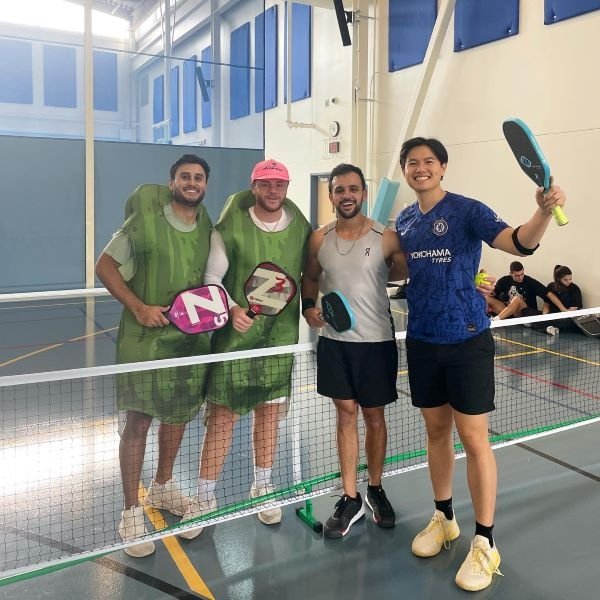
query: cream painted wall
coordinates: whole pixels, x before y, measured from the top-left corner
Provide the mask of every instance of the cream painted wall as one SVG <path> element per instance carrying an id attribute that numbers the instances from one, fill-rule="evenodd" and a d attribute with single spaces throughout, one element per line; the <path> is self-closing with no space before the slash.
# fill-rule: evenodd
<path id="1" fill-rule="evenodd" d="M 453 22 L 450 24 L 415 134 L 439 137 L 448 147 L 450 158 L 445 184 L 448 189 L 483 200 L 514 226 L 526 220 L 534 210 L 534 188 L 516 164 L 502 136 L 501 123 L 506 117 L 519 116 L 531 126 L 546 154 L 557 183 L 567 190 L 570 224 L 560 229 L 552 223 L 538 253 L 523 260 L 527 272 L 545 283 L 551 280 L 555 263 L 567 264 L 574 271 L 574 280 L 581 286 L 587 306 L 600 306 L 600 247 L 596 241 L 600 215 L 599 204 L 594 197 L 600 150 L 600 73 L 595 62 L 599 51 L 600 10 L 550 26 L 543 25 L 543 0 L 520 0 L 520 33 L 514 37 L 458 53 L 453 52 Z M 266 154 L 286 162 L 292 173 L 290 196 L 309 214 L 310 173 L 324 172 L 350 157 L 350 128 L 352 115 L 351 48 L 342 47 L 333 10 L 313 8 L 313 77 L 312 98 L 292 104 L 292 120 L 316 124 L 314 129 L 295 129 L 286 127 L 286 109 L 281 98 L 278 108 L 266 112 Z M 367 145 L 366 176 L 376 182 L 388 172 L 397 140 L 419 72 L 419 66 L 392 73 L 387 73 L 387 2 L 379 0 L 371 8 L 376 18 L 369 44 L 376 60 L 371 64 L 369 81 L 373 81 L 373 134 L 360 141 Z M 485 248 L 482 264 L 497 276 L 507 273 L 511 257 Z M 341 122 L 341 154 L 330 156 L 324 152 L 323 141 L 328 138 L 327 127 L 332 119 Z M 404 183 L 396 203 L 396 211 L 415 198 Z M 326 108 L 323 101 L 335 95 L 340 101 Z M 369 96 L 370 89 L 358 91 L 361 97 Z M 398 168 L 395 178 L 402 178 Z"/>

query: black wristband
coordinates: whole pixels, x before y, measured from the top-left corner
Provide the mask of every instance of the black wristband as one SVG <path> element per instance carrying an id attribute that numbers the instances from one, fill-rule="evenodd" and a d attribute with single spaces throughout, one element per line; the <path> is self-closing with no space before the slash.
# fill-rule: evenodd
<path id="1" fill-rule="evenodd" d="M 302 298 L 301 303 L 302 307 L 301 311 L 303 316 L 308 309 L 310 309 L 316 307 L 316 302 L 311 298 Z"/>
<path id="2" fill-rule="evenodd" d="M 539 247 L 539 243 L 533 249 L 524 247 L 520 242 L 518 238 L 518 233 L 520 226 L 513 231 L 512 236 L 512 240 L 515 247 L 520 253 L 527 256 L 532 255 Z"/>

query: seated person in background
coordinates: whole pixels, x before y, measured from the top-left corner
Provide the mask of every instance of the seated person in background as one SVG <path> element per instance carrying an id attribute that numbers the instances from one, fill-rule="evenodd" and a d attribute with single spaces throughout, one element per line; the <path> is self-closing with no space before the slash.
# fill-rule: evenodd
<path id="1" fill-rule="evenodd" d="M 554 281 L 549 283 L 546 289 L 547 293 L 547 299 L 544 304 L 543 311 L 544 314 L 554 314 L 560 312 L 565 312 L 578 310 L 583 307 L 582 294 L 580 288 L 572 282 L 572 272 L 568 266 L 556 265 L 554 269 Z M 572 319 L 553 320 L 551 324 L 561 330 L 579 331 L 572 321 Z"/>
<path id="2" fill-rule="evenodd" d="M 512 261 L 509 268 L 510 274 L 502 277 L 496 282 L 494 293 L 486 298 L 490 312 L 497 313 L 493 320 L 500 320 L 512 317 L 531 316 L 543 314 L 538 308 L 537 297 L 545 302 L 550 301 L 554 303 L 559 301 L 552 291 L 548 291 L 544 285 L 530 276 L 525 275 L 522 263 L 518 261 Z"/>

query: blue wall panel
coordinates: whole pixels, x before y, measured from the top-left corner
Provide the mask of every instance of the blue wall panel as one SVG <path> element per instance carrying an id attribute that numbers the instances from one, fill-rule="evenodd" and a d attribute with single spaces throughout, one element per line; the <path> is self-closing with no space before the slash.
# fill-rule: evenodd
<path id="1" fill-rule="evenodd" d="M 303 4 L 292 3 L 292 80 L 291 84 L 292 92 L 292 102 L 310 97 L 311 93 L 311 44 L 312 40 L 311 29 L 311 7 Z M 288 44 L 286 27 L 284 39 L 284 81 L 287 82 L 287 58 Z M 284 101 L 287 102 L 287 84 L 284 90 Z M 286 19 L 289 2 L 285 2 Z"/>
<path id="2" fill-rule="evenodd" d="M 176 66 L 171 69 L 170 90 L 170 133 L 171 137 L 175 137 L 179 135 L 179 66 Z"/>
<path id="3" fill-rule="evenodd" d="M 600 0 L 545 0 L 544 13 L 544 24 L 551 24 L 580 15 L 591 11 L 600 10 Z"/>
<path id="4" fill-rule="evenodd" d="M 255 20 L 254 57 L 254 63 L 255 69 L 254 73 L 255 87 L 255 112 L 262 112 L 264 109 L 265 81 L 264 69 L 265 67 L 265 39 L 264 12 L 256 16 Z"/>
<path id="5" fill-rule="evenodd" d="M 32 45 L 28 42 L 4 39 L 0 39 L 0 102 L 10 103 L 33 104 Z"/>
<path id="6" fill-rule="evenodd" d="M 312 10 L 310 6 L 302 4 L 292 3 L 292 102 L 310 97 L 311 93 L 311 20 Z"/>
<path id="7" fill-rule="evenodd" d="M 196 91 L 197 87 L 196 76 L 196 55 L 183 62 L 183 133 L 189 133 L 197 130 L 197 99 Z"/>
<path id="8" fill-rule="evenodd" d="M 164 120 L 164 75 L 160 75 L 153 80 L 153 125 Z"/>
<path id="9" fill-rule="evenodd" d="M 420 0 L 416 2 L 412 0 L 389 0 L 388 64 L 389 72 L 400 70 L 418 64 L 423 61 L 435 22 L 437 14 L 437 0 Z"/>
<path id="10" fill-rule="evenodd" d="M 113 52 L 98 51 L 94 50 L 93 55 L 94 83 L 93 89 L 94 101 L 94 110 L 112 111 L 116 112 L 118 109 L 118 77 L 117 54 Z"/>
<path id="11" fill-rule="evenodd" d="M 454 51 L 457 52 L 516 35 L 519 30 L 519 0 L 502 0 L 502 2 L 481 2 L 481 0 L 457 0 L 455 10 Z"/>
<path id="12" fill-rule="evenodd" d="M 246 23 L 231 32 L 230 45 L 230 64 L 235 66 L 230 66 L 230 119 L 236 119 L 250 115 L 250 23 Z"/>
<path id="13" fill-rule="evenodd" d="M 201 109 L 201 117 L 202 127 L 206 128 L 210 127 L 212 123 L 211 100 L 211 89 L 213 77 L 212 56 L 212 51 L 211 46 L 209 46 L 201 51 L 201 63 L 200 68 L 205 81 L 210 84 L 207 89 L 208 95 L 208 99 L 202 98 Z"/>
<path id="14" fill-rule="evenodd" d="M 77 104 L 76 63 L 76 51 L 74 47 L 69 47 L 50 45 L 43 45 L 44 85 L 44 105 L 53 107 L 76 108 Z"/>
<path id="15" fill-rule="evenodd" d="M 256 68 L 255 75 L 255 113 L 277 106 L 277 5 L 255 17 L 255 64 Z"/>

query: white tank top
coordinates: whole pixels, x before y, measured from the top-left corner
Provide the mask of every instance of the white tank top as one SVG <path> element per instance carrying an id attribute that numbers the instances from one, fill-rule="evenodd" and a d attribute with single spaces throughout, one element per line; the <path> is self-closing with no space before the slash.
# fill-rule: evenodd
<path id="1" fill-rule="evenodd" d="M 329 326 L 323 327 L 320 332 L 322 336 L 336 340 L 352 342 L 379 342 L 393 339 L 395 335 L 389 300 L 386 289 L 390 269 L 383 256 L 383 238 L 384 226 L 374 221 L 367 233 L 355 241 L 345 240 L 337 237 L 334 222 L 327 225 L 323 240 L 317 256 L 322 272 L 319 278 L 319 289 L 324 294 L 336 290 L 341 291 L 348 301 L 355 315 L 355 325 L 352 330 L 339 333 Z"/>

